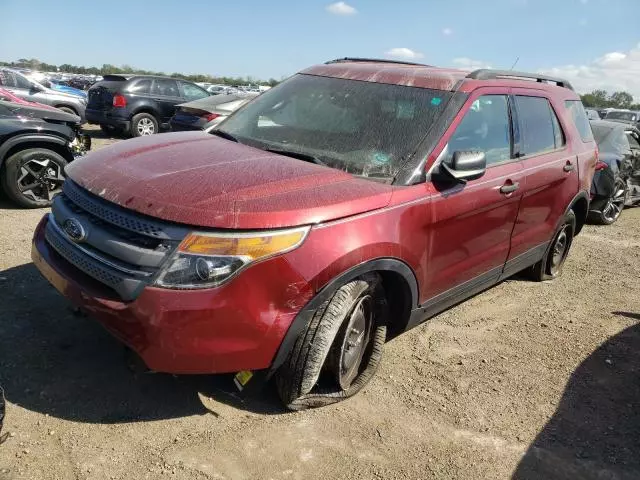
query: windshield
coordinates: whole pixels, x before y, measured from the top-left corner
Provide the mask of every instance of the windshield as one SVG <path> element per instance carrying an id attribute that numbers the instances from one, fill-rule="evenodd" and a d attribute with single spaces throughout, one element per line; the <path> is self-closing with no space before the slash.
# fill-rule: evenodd
<path id="1" fill-rule="evenodd" d="M 261 95 L 221 124 L 221 130 L 232 135 L 239 141 L 259 148 L 284 150 L 315 157 L 324 164 L 356 175 L 393 177 L 408 156 L 414 152 L 418 144 L 441 113 L 452 94 L 445 91 L 307 75 L 297 75 Z"/>
<path id="2" fill-rule="evenodd" d="M 614 119 L 630 121 L 638 121 L 638 114 L 634 112 L 617 112 L 613 111 L 615 112 L 609 112 L 606 117 L 606 119 Z"/>

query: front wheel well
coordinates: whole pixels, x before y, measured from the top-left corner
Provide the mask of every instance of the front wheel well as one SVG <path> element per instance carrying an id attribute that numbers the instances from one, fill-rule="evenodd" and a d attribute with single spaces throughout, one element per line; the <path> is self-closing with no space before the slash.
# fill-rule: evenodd
<path id="1" fill-rule="evenodd" d="M 372 272 L 379 275 L 382 280 L 382 286 L 385 293 L 385 298 L 388 308 L 387 340 L 397 336 L 405 331 L 410 317 L 413 302 L 411 289 L 405 277 L 398 272 L 387 270 Z"/>
<path id="2" fill-rule="evenodd" d="M 586 222 L 588 213 L 589 205 L 587 199 L 583 197 L 579 197 L 571 206 L 571 210 L 573 210 L 576 217 L 576 230 L 574 235 L 578 235 L 582 229 Z"/>
<path id="3" fill-rule="evenodd" d="M 73 160 L 73 156 L 64 146 L 54 142 L 44 141 L 29 141 L 18 143 L 9 149 L 0 160 L 0 165 L 8 158 L 21 151 L 33 148 L 44 148 L 52 150 L 62 156 L 67 162 L 71 162 Z"/>

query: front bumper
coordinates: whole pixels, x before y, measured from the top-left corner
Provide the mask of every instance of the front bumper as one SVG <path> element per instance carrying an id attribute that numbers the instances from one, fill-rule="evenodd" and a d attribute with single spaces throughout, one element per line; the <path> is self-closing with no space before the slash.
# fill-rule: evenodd
<path id="1" fill-rule="evenodd" d="M 170 373 L 224 373 L 269 368 L 286 332 L 299 310 L 312 297 L 312 289 L 288 263 L 282 256 L 256 264 L 222 287 L 202 290 L 173 290 L 146 286 L 137 298 L 130 302 L 123 301 L 109 288 L 85 274 L 63 258 L 45 240 L 45 230 L 49 220 L 46 214 L 35 231 L 32 248 L 32 260 L 43 275 L 53 286 L 83 311 L 95 318 L 110 332 L 137 353 L 151 370 Z"/>

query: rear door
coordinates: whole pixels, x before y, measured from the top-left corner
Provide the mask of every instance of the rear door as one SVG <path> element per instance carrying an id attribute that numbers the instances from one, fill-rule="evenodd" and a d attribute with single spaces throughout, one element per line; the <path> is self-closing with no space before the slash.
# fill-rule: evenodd
<path id="1" fill-rule="evenodd" d="M 176 80 L 172 79 L 157 78 L 154 79 L 151 93 L 153 99 L 156 103 L 163 123 L 168 122 L 175 112 L 175 107 L 176 105 L 185 101 L 182 97 Z"/>
<path id="2" fill-rule="evenodd" d="M 465 184 L 440 183 L 435 178 L 429 186 L 432 196 L 430 216 L 433 220 L 429 228 L 426 296 L 431 304 L 442 304 L 456 298 L 469 295 L 497 282 L 509 254 L 511 235 L 517 217 L 523 181 L 523 165 L 513 154 L 511 111 L 508 90 L 503 88 L 480 88 L 473 93 L 436 150 L 439 154 L 438 162 L 448 162 L 455 151 L 483 151 L 487 159 L 486 173 L 480 179 L 469 181 Z"/>
<path id="3" fill-rule="evenodd" d="M 583 149 L 574 146 L 569 149 L 567 132 L 569 127 L 560 112 L 565 108 L 563 104 L 553 104 L 541 90 L 513 88 L 513 99 L 516 109 L 519 128 L 519 137 L 516 142 L 516 153 L 524 165 L 525 181 L 523 185 L 523 195 L 517 222 L 514 228 L 511 250 L 505 272 L 506 277 L 533 263 L 541 258 L 567 208 L 579 190 L 578 159 L 575 152 Z M 572 139 L 575 143 L 581 139 Z"/>

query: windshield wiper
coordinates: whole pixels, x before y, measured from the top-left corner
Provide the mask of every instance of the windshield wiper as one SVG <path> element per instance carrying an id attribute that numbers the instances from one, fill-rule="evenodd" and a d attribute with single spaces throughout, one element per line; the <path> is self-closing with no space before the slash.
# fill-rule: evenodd
<path id="1" fill-rule="evenodd" d="M 326 163 L 321 160 L 317 157 L 313 155 L 305 153 L 283 149 L 275 148 L 265 148 L 264 150 L 269 152 L 287 156 L 301 160 L 314 163 L 320 165 L 326 166 Z"/>
<path id="2" fill-rule="evenodd" d="M 238 139 L 233 135 L 224 131 L 215 129 L 210 131 L 210 134 L 215 135 L 222 138 L 238 143 L 240 143 Z"/>

